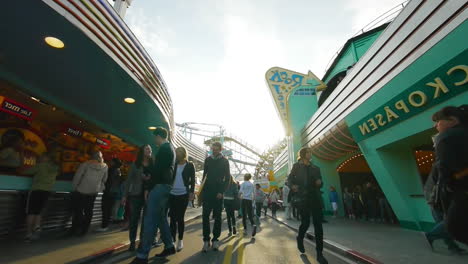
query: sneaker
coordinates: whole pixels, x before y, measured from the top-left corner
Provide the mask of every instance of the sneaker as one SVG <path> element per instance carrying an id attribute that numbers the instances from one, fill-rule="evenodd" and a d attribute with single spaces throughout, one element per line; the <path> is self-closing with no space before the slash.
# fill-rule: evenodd
<path id="1" fill-rule="evenodd" d="M 206 253 L 209 249 L 210 247 L 210 242 L 209 241 L 205 241 L 204 244 L 202 251 Z"/>
<path id="2" fill-rule="evenodd" d="M 176 254 L 176 250 L 175 247 L 171 247 L 169 248 L 165 248 L 160 254 L 156 254 L 155 257 L 156 258 L 167 258 L 168 256 Z"/>
<path id="3" fill-rule="evenodd" d="M 24 240 L 26 243 L 31 243 L 33 239 L 32 240 L 32 235 L 27 235 Z"/>
<path id="4" fill-rule="evenodd" d="M 246 227 L 244 230 L 244 236 L 248 236 L 248 231 Z"/>
<path id="5" fill-rule="evenodd" d="M 433 243 L 435 241 L 429 237 L 428 233 L 424 233 L 424 236 L 431 250 L 434 251 Z"/>
<path id="6" fill-rule="evenodd" d="M 183 240 L 178 240 L 177 243 L 177 249 L 176 247 L 177 251 L 181 251 L 183 248 L 184 247 Z"/>
<path id="7" fill-rule="evenodd" d="M 220 246 L 220 242 L 218 241 L 213 241 L 212 249 L 215 251 L 219 251 L 218 250 Z"/>
<path id="8" fill-rule="evenodd" d="M 96 229 L 96 232 L 106 232 L 110 229 L 108 227 L 102 228 L 103 227 Z"/>
<path id="9" fill-rule="evenodd" d="M 160 238 L 153 243 L 153 247 L 158 247 L 162 245 L 163 243 L 162 239 Z"/>
<path id="10" fill-rule="evenodd" d="M 135 258 L 130 264 L 146 264 L 148 263 L 148 259 Z"/>
<path id="11" fill-rule="evenodd" d="M 233 235 L 236 235 L 237 233 L 236 227 L 234 227 L 233 230 Z"/>
<path id="12" fill-rule="evenodd" d="M 229 232 L 228 235 L 228 237 L 231 237 L 232 236 L 232 232 Z"/>
<path id="13" fill-rule="evenodd" d="M 297 247 L 299 251 L 303 254 L 305 253 L 305 251 L 303 239 L 301 239 L 298 237 L 296 238 L 297 242 Z"/>
<path id="14" fill-rule="evenodd" d="M 318 254 L 317 256 L 317 260 L 319 264 L 328 264 L 328 262 L 323 255 L 324 254 Z"/>
<path id="15" fill-rule="evenodd" d="M 252 237 L 256 237 L 255 236 L 257 232 L 257 227 L 255 224 L 253 227 L 252 233 Z"/>
<path id="16" fill-rule="evenodd" d="M 465 254 L 466 250 L 463 249 L 459 247 L 452 247 L 454 248 L 449 248 L 449 251 L 453 254 L 458 254 L 462 255 Z"/>
<path id="17" fill-rule="evenodd" d="M 135 242 L 131 242 L 129 247 L 128 251 L 132 252 L 136 250 L 136 246 Z"/>

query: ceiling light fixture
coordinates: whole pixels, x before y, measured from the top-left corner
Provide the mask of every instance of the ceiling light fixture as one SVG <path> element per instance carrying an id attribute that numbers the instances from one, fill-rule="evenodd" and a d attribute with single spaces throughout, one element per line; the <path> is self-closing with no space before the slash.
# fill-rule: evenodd
<path id="1" fill-rule="evenodd" d="M 156 130 L 156 127 L 152 126 L 148 127 L 149 130 Z"/>
<path id="2" fill-rule="evenodd" d="M 37 98 L 33 97 L 31 97 L 31 99 L 37 102 L 39 102 L 41 101 Z"/>
<path id="3" fill-rule="evenodd" d="M 65 47 L 64 43 L 60 39 L 53 37 L 48 36 L 48 37 L 45 38 L 45 42 L 50 46 L 54 48 L 60 49 Z"/>
<path id="4" fill-rule="evenodd" d="M 132 98 L 128 97 L 129 98 L 125 98 L 124 101 L 129 104 L 131 104 L 135 103 L 136 100 Z"/>

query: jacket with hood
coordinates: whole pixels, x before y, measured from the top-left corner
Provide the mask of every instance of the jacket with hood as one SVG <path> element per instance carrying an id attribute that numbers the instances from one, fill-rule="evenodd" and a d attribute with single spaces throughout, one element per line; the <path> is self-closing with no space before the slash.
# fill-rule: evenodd
<path id="1" fill-rule="evenodd" d="M 73 190 L 83 194 L 96 194 L 100 192 L 104 191 L 106 181 L 108 177 L 108 166 L 104 163 L 99 162 L 95 160 L 91 160 L 81 164 L 78 169 L 73 179 Z"/>

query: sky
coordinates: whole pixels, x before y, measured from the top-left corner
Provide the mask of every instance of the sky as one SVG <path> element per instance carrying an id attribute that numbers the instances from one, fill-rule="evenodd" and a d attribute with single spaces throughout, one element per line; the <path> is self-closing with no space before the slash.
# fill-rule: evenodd
<path id="1" fill-rule="evenodd" d="M 134 0 L 124 19 L 156 63 L 168 87 L 174 106 L 175 121 L 179 123 L 186 122 L 217 123 L 225 127 L 227 131 L 234 134 L 260 149 L 264 150 L 283 138 L 285 134 L 264 78 L 266 71 L 273 66 L 277 66 L 306 74 L 310 70 L 320 78 L 324 75 L 328 63 L 332 57 L 345 42 L 367 24 L 390 9 L 403 2 L 403 0 L 330 0 L 326 1 L 298 0 L 281 1 L 271 0 Z"/>

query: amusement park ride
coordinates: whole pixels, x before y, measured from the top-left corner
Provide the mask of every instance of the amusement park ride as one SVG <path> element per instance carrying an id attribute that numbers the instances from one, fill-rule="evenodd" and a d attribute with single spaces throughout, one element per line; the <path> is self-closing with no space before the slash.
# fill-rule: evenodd
<path id="1" fill-rule="evenodd" d="M 223 126 L 216 124 L 189 122 L 176 124 L 180 133 L 184 135 L 187 139 L 204 146 L 208 154 L 210 152 L 209 147 L 213 142 L 218 141 L 222 143 L 224 148 L 223 153 L 231 162 L 231 174 L 236 178 L 234 179 L 243 181 L 243 175 L 246 173 L 252 173 L 255 180 L 259 180 L 267 175 L 273 165 L 273 160 L 267 155 L 238 137 L 226 132 L 226 130 Z"/>

